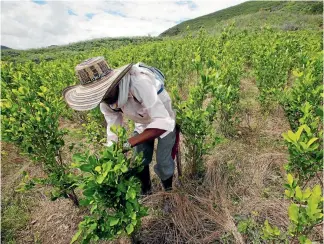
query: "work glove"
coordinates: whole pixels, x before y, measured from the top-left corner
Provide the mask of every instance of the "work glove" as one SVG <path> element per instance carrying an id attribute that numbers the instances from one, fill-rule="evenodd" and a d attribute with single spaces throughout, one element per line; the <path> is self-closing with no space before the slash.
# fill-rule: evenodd
<path id="1" fill-rule="evenodd" d="M 132 148 L 130 143 L 129 142 L 125 142 L 123 145 L 122 153 L 123 152 L 124 153 L 130 151 Z"/>

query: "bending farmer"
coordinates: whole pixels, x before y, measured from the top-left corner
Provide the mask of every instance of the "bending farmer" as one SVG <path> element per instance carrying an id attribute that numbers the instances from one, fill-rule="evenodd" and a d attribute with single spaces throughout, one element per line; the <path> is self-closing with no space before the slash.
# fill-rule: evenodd
<path id="1" fill-rule="evenodd" d="M 156 158 L 157 163 L 154 167 L 154 171 L 159 177 L 165 190 L 170 190 L 172 187 L 172 181 L 175 165 L 171 156 L 171 152 L 175 142 L 175 114 L 172 108 L 171 100 L 163 85 L 163 80 L 157 71 L 159 71 L 141 64 L 128 64 L 117 69 L 111 69 L 103 57 L 98 57 L 89 59 L 76 66 L 75 70 L 80 81 L 79 85 L 67 87 L 63 92 L 65 100 L 71 108 L 79 111 L 90 110 L 98 106 L 98 104 L 107 122 L 107 146 L 111 145 L 113 141 L 117 141 L 117 136 L 109 130 L 112 125 L 121 125 L 123 120 L 124 115 L 135 122 L 135 129 L 134 136 L 128 139 L 125 147 L 133 147 L 137 153 L 143 152 L 143 158 L 144 170 L 138 176 L 142 184 L 142 193 L 145 194 L 149 193 L 151 189 L 151 183 L 149 165 L 152 160 L 154 145 L 154 139 L 158 138 Z"/>

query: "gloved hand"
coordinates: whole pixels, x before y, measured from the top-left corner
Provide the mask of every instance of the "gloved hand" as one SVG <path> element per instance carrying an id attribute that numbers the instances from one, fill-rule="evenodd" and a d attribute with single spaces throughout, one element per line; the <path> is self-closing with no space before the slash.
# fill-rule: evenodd
<path id="1" fill-rule="evenodd" d="M 113 142 L 111 141 L 104 143 L 101 144 L 104 146 L 109 147 L 113 145 Z"/>
<path id="2" fill-rule="evenodd" d="M 125 142 L 123 145 L 123 149 L 122 152 L 124 153 L 130 151 L 132 148 L 130 143 L 129 142 Z"/>

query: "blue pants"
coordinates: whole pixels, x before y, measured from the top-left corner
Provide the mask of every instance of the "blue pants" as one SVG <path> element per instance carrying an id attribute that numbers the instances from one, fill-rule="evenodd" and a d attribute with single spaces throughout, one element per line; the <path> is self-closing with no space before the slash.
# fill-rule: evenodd
<path id="1" fill-rule="evenodd" d="M 174 174 L 175 166 L 174 160 L 173 160 L 171 155 L 172 149 L 174 145 L 176 136 L 175 129 L 163 138 L 158 137 L 158 142 L 156 155 L 156 159 L 157 163 L 154 167 L 155 172 L 162 181 L 163 181 L 169 178 Z M 145 166 L 151 164 L 154 148 L 154 140 L 151 140 L 138 145 L 134 147 L 136 153 L 143 152 L 143 165 Z M 134 135 L 138 135 L 138 133 L 134 131 Z"/>

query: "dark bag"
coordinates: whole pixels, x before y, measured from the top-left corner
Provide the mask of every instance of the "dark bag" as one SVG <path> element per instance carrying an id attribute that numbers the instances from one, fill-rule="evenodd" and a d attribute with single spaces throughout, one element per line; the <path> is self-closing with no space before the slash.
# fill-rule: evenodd
<path id="1" fill-rule="evenodd" d="M 148 69 L 152 72 L 154 73 L 156 80 L 157 78 L 160 82 L 161 80 L 162 85 L 164 86 L 165 77 L 163 73 L 161 72 L 163 71 L 161 71 L 155 67 L 144 64 L 146 63 L 139 62 L 138 65 L 140 67 Z"/>

